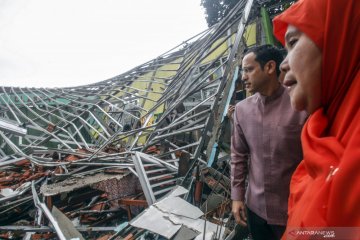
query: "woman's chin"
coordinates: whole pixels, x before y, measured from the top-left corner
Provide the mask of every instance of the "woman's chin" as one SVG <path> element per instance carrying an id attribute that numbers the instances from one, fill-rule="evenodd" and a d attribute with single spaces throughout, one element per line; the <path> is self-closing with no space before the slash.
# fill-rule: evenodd
<path id="1" fill-rule="evenodd" d="M 291 105 L 293 109 L 297 111 L 301 111 L 306 110 L 304 104 L 301 103 L 295 99 L 293 98 L 295 97 L 290 96 L 291 98 Z"/>

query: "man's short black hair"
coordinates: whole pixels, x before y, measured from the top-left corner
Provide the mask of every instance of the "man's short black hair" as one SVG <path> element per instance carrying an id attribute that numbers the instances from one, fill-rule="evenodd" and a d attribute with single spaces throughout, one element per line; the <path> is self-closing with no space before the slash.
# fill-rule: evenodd
<path id="1" fill-rule="evenodd" d="M 250 53 L 254 53 L 256 57 L 255 58 L 255 59 L 260 65 L 262 69 L 263 69 L 266 63 L 272 60 L 275 61 L 276 65 L 276 72 L 278 77 L 280 74 L 280 65 L 283 60 L 284 59 L 283 54 L 280 49 L 271 45 L 260 45 L 262 46 L 258 46 L 252 47 L 245 51 L 245 52 L 244 56 Z"/>

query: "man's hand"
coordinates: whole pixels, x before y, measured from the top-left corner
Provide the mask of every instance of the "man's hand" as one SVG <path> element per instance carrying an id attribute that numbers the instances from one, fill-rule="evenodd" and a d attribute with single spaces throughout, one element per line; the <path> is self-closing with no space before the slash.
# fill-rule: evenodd
<path id="1" fill-rule="evenodd" d="M 229 105 L 227 112 L 227 116 L 232 122 L 233 118 L 233 114 L 235 110 L 235 106 L 233 105 Z"/>
<path id="2" fill-rule="evenodd" d="M 235 199 L 232 203 L 232 212 L 234 216 L 236 223 L 237 223 L 242 226 L 247 226 L 246 220 L 247 222 L 246 210 L 245 205 L 243 201 L 235 201 Z"/>

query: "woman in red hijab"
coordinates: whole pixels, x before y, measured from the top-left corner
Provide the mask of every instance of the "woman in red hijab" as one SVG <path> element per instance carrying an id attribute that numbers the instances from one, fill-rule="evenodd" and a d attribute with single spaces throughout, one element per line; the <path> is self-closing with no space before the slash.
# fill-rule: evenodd
<path id="1" fill-rule="evenodd" d="M 286 73 L 283 84 L 288 87 L 292 105 L 295 109 L 308 111 L 311 115 L 303 129 L 301 137 L 302 141 L 304 158 L 294 173 L 291 181 L 288 213 L 289 217 L 286 231 L 283 237 L 296 237 L 291 229 L 295 229 L 310 227 L 326 227 L 330 229 L 336 227 L 352 227 L 354 239 L 360 239 L 360 90 L 360 0 L 300 0 L 283 13 L 274 19 L 274 35 L 288 48 L 288 55 L 280 67 Z"/>

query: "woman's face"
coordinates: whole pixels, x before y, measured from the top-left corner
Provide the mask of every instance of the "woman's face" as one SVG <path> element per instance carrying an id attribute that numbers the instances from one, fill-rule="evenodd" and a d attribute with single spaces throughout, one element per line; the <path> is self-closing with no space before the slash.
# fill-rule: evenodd
<path id="1" fill-rule="evenodd" d="M 283 85 L 288 88 L 292 106 L 295 109 L 299 111 L 305 110 L 309 113 L 312 113 L 321 106 L 321 67 L 322 57 L 320 49 L 314 44 L 314 42 L 303 33 L 293 26 L 289 24 L 285 37 L 285 41 L 288 54 L 280 66 L 281 71 L 285 73 Z"/>

